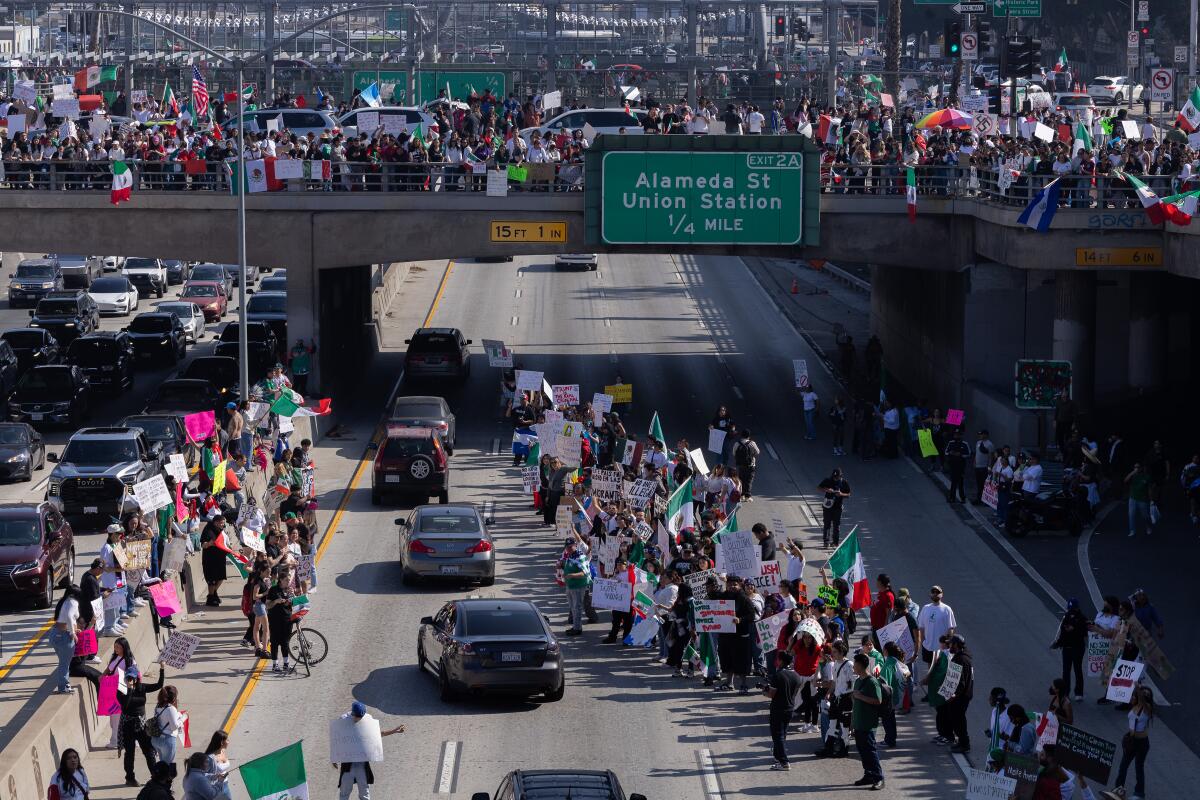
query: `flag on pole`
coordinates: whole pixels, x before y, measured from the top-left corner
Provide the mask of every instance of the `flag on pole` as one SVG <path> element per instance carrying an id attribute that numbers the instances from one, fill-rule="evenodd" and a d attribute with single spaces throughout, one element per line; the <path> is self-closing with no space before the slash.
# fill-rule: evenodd
<path id="1" fill-rule="evenodd" d="M 169 84 L 164 81 L 164 86 L 161 105 L 165 109 L 169 108 L 171 111 L 171 116 L 178 118 L 180 111 L 179 105 Z"/>
<path id="2" fill-rule="evenodd" d="M 331 413 L 331 398 L 322 398 L 317 400 L 316 404 L 311 407 L 306 406 L 298 408 L 295 412 L 293 416 L 323 416 Z"/>
<path id="3" fill-rule="evenodd" d="M 910 222 L 915 222 L 917 211 L 917 188 L 914 168 L 910 166 L 906 171 L 906 200 L 908 217 Z"/>
<path id="4" fill-rule="evenodd" d="M 1094 143 L 1088 127 L 1082 121 L 1078 121 L 1075 127 L 1072 154 L 1075 155 L 1082 149 L 1090 150 L 1094 149 Z"/>
<path id="5" fill-rule="evenodd" d="M 1181 109 L 1177 119 L 1183 129 L 1188 133 L 1193 133 L 1200 129 L 1200 86 L 1193 88 L 1187 101 Z"/>
<path id="6" fill-rule="evenodd" d="M 1067 52 L 1064 45 L 1053 68 L 1054 72 L 1060 72 L 1066 68 L 1068 64 Z"/>
<path id="7" fill-rule="evenodd" d="M 132 175 L 127 164 L 121 160 L 116 160 L 111 163 L 113 177 L 110 197 L 112 204 L 118 205 L 123 201 L 129 201 L 131 197 Z"/>
<path id="8" fill-rule="evenodd" d="M 117 67 L 112 65 L 108 66 L 101 66 L 99 74 L 99 82 L 115 82 L 117 79 Z"/>
<path id="9" fill-rule="evenodd" d="M 100 81 L 100 67 L 98 66 L 89 66 L 79 71 L 74 74 L 74 88 L 82 92 L 97 85 Z"/>
<path id="10" fill-rule="evenodd" d="M 194 111 L 196 117 L 206 116 L 208 112 L 209 102 L 209 95 L 206 83 L 198 66 L 193 65 L 192 84 L 192 98 Z"/>
<path id="11" fill-rule="evenodd" d="M 243 764 L 238 768 L 251 800 L 309 800 L 302 743 L 298 742 Z"/>
<path id="12" fill-rule="evenodd" d="M 695 525 L 692 495 L 693 478 L 688 478 L 669 496 L 667 511 L 667 526 L 676 543 L 680 543 L 680 533 L 685 530 L 694 530 Z"/>
<path id="13" fill-rule="evenodd" d="M 1040 232 L 1047 231 L 1056 212 L 1060 194 L 1059 179 L 1055 179 L 1036 194 L 1028 205 L 1019 216 L 1018 222 Z"/>
<path id="14" fill-rule="evenodd" d="M 649 432 L 649 436 L 665 445 L 666 441 L 665 437 L 663 433 L 658 413 L 659 412 L 655 411 L 650 424 Z"/>
<path id="15" fill-rule="evenodd" d="M 292 613 L 291 615 L 293 620 L 307 615 L 311 609 L 311 604 L 307 594 L 301 594 L 292 598 Z"/>
<path id="16" fill-rule="evenodd" d="M 856 610 L 867 607 L 871 604 L 871 594 L 857 535 L 857 525 L 831 556 L 828 563 L 829 570 L 835 578 L 843 578 L 850 588 L 851 609 Z"/>
<path id="17" fill-rule="evenodd" d="M 210 109 L 208 118 L 210 133 L 216 141 L 220 141 L 224 138 L 220 128 L 213 118 L 211 108 Z"/>
<path id="18" fill-rule="evenodd" d="M 418 124 L 413 131 L 412 136 L 412 140 L 419 142 L 425 147 L 426 143 L 422 133 L 421 126 L 422 125 Z"/>
<path id="19" fill-rule="evenodd" d="M 316 98 L 319 105 L 323 101 L 325 96 L 323 92 L 319 86 L 314 88 Z"/>
<path id="20" fill-rule="evenodd" d="M 1200 199 L 1200 190 L 1191 191 L 1162 198 L 1162 204 L 1172 206 L 1179 210 L 1168 217 L 1175 225 L 1188 225 L 1196 214 L 1198 203 Z"/>
<path id="21" fill-rule="evenodd" d="M 382 105 L 380 97 L 378 83 L 374 82 L 361 91 L 359 96 L 363 103 L 369 107 L 376 108 Z"/>
<path id="22" fill-rule="evenodd" d="M 303 404 L 303 397 L 290 389 L 285 387 L 278 398 L 271 405 L 270 410 L 280 416 L 291 417 Z"/>
<path id="23" fill-rule="evenodd" d="M 1146 214 L 1152 224 L 1160 224 L 1168 220 L 1180 225 L 1187 225 L 1190 221 L 1181 208 L 1173 204 L 1164 203 L 1148 186 L 1134 176 L 1124 172 L 1114 173 L 1128 182 L 1135 190 Z"/>

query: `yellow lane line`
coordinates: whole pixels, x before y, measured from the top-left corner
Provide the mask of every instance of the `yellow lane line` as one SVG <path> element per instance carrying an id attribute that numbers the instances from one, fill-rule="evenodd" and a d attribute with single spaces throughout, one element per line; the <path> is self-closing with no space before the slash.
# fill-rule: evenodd
<path id="1" fill-rule="evenodd" d="M 53 625 L 53 620 L 49 620 L 42 625 L 36 632 L 4 665 L 0 670 L 0 680 L 3 680 L 28 654 L 42 639 Z"/>
<path id="2" fill-rule="evenodd" d="M 455 262 L 451 260 L 449 260 L 436 293 L 428 313 L 421 327 L 429 327 L 432 321 L 443 294 Z"/>

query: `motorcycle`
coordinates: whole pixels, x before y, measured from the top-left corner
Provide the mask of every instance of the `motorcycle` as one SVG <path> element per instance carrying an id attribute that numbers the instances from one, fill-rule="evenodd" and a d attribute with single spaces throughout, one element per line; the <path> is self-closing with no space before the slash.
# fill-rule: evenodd
<path id="1" fill-rule="evenodd" d="M 1063 489 L 1057 492 L 1034 497 L 1018 494 L 1010 500 L 1005 525 L 1006 530 L 1011 537 L 1020 538 L 1035 530 L 1066 530 L 1073 536 L 1077 537 L 1081 535 L 1084 521 L 1079 506 L 1079 499 L 1075 497 L 1069 489 Z"/>

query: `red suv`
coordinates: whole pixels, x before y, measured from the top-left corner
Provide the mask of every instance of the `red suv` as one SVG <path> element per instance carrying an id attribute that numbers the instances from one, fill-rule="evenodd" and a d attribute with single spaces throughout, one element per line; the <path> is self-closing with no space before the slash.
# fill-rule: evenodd
<path id="1" fill-rule="evenodd" d="M 55 586 L 67 586 L 74 579 L 75 555 L 72 529 L 53 500 L 35 504 L 0 504 L 0 595 L 30 597 L 41 608 L 52 605 Z"/>
<path id="2" fill-rule="evenodd" d="M 436 496 L 441 504 L 449 503 L 449 465 L 446 450 L 439 430 L 428 427 L 407 427 L 390 423 L 387 428 L 387 437 L 379 447 L 375 458 L 372 479 L 372 504 L 379 505 L 385 495 L 394 494 L 416 495 L 424 500 Z"/>

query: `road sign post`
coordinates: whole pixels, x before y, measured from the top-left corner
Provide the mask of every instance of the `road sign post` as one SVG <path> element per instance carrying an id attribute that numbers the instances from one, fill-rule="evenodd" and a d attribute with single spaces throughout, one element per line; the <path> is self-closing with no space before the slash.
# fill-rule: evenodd
<path id="1" fill-rule="evenodd" d="M 1150 89 L 1152 102 L 1173 102 L 1174 96 L 1175 70 L 1171 68 L 1155 68 L 1151 73 Z"/>

